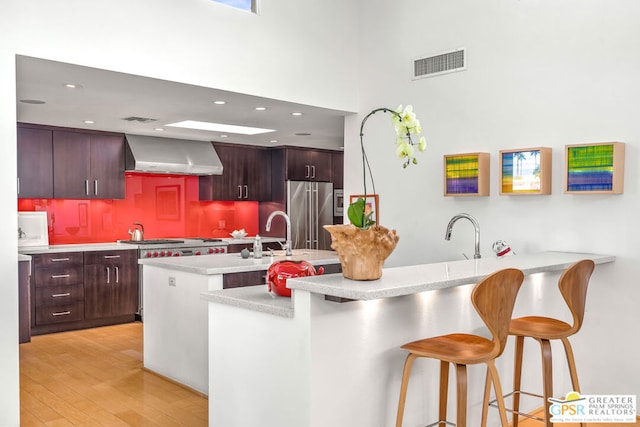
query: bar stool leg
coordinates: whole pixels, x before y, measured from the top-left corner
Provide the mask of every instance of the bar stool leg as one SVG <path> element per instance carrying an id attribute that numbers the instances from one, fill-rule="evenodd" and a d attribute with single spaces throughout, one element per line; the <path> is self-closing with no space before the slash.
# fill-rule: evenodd
<path id="1" fill-rule="evenodd" d="M 486 371 L 485 386 L 482 413 L 481 423 L 481 427 L 486 427 L 490 399 L 491 381 L 491 376 L 488 366 Z"/>
<path id="2" fill-rule="evenodd" d="M 439 403 L 439 427 L 446 427 L 447 410 L 448 388 L 449 362 L 441 361 L 440 364 L 440 380 Z"/>
<path id="3" fill-rule="evenodd" d="M 571 344 L 567 338 L 562 338 L 561 340 L 563 343 L 568 364 L 572 383 L 573 391 L 580 393 L 580 389 L 574 355 Z M 585 427 L 585 423 L 580 423 L 580 427 Z"/>
<path id="4" fill-rule="evenodd" d="M 467 407 L 467 367 L 463 364 L 455 364 L 456 371 L 457 393 L 456 391 L 457 399 L 457 406 L 456 427 L 466 427 Z"/>
<path id="5" fill-rule="evenodd" d="M 413 362 L 416 358 L 416 356 L 410 353 L 407 357 L 405 362 L 402 380 L 401 387 L 398 409 L 396 424 L 396 427 L 402 427 L 404 409 L 405 405 L 408 383 Z"/>
<path id="6" fill-rule="evenodd" d="M 548 398 L 553 397 L 552 366 L 552 357 L 550 341 L 545 339 L 538 339 L 541 347 L 542 359 L 543 381 L 543 390 L 545 412 L 544 417 L 546 427 L 552 427 L 551 419 L 549 410 L 551 405 L 551 403 Z"/>
<path id="7" fill-rule="evenodd" d="M 580 387 L 579 385 L 577 371 L 575 363 L 574 355 L 571 344 L 567 338 L 562 338 L 561 341 L 563 342 L 569 368 L 572 383 L 573 387 L 573 391 L 580 393 Z"/>
<path id="8" fill-rule="evenodd" d="M 516 336 L 515 349 L 514 374 L 513 386 L 514 390 L 513 397 L 513 407 L 512 426 L 517 427 L 519 420 L 519 409 L 521 385 L 522 362 L 523 356 L 524 336 Z"/>
<path id="9" fill-rule="evenodd" d="M 508 427 L 509 425 L 506 414 L 506 407 L 504 402 L 503 393 L 497 369 L 493 360 L 486 361 L 488 370 L 490 374 L 496 396 L 501 422 L 502 427 Z"/>

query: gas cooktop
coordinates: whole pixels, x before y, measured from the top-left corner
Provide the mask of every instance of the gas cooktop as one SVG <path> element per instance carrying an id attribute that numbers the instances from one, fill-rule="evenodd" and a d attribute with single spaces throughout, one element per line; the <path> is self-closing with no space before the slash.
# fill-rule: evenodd
<path id="1" fill-rule="evenodd" d="M 146 240 L 139 241 L 127 240 L 121 240 L 117 242 L 122 243 L 123 243 L 139 245 L 143 245 L 164 244 L 180 244 L 184 243 L 184 240 L 168 239 L 150 239 Z"/>

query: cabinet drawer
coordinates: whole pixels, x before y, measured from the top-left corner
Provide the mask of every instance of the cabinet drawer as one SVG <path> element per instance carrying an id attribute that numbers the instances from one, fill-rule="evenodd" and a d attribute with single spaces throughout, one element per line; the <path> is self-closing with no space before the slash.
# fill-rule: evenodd
<path id="1" fill-rule="evenodd" d="M 83 320 L 84 318 L 84 302 L 75 302 L 75 303 L 53 307 L 38 307 L 36 310 L 36 325 L 42 325 Z"/>
<path id="2" fill-rule="evenodd" d="M 82 265 L 84 257 L 83 252 L 67 252 L 63 253 L 56 253 L 36 255 L 32 257 L 34 264 L 34 266 L 39 267 L 68 266 L 73 266 Z"/>
<path id="3" fill-rule="evenodd" d="M 70 285 L 81 284 L 83 281 L 83 269 L 80 267 L 60 266 L 60 268 L 39 268 L 35 270 L 35 287 L 37 288 L 49 286 Z"/>
<path id="4" fill-rule="evenodd" d="M 97 251 L 85 252 L 84 257 L 84 265 L 99 264 L 103 265 L 112 264 L 122 264 L 137 263 L 137 250 L 118 250 L 116 251 Z"/>
<path id="5" fill-rule="evenodd" d="M 40 288 L 36 289 L 36 302 L 35 300 L 36 307 L 45 307 L 69 305 L 79 301 L 84 302 L 84 291 L 82 283 L 77 285 L 69 286 L 53 286 Z"/>

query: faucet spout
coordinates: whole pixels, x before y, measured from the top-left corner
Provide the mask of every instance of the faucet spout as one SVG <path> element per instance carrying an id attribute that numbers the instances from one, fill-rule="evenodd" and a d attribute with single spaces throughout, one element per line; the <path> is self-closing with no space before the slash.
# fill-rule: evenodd
<path id="1" fill-rule="evenodd" d="M 265 227 L 265 231 L 270 231 L 273 218 L 277 216 L 283 216 L 286 222 L 286 242 L 284 246 L 286 256 L 292 256 L 292 252 L 291 229 L 291 222 L 289 216 L 285 212 L 278 210 L 271 212 L 268 218 Z"/>
<path id="2" fill-rule="evenodd" d="M 453 226 L 459 219 L 464 218 L 468 220 L 473 224 L 475 233 L 474 238 L 475 248 L 474 259 L 478 259 L 481 258 L 480 249 L 480 227 L 478 221 L 472 216 L 466 213 L 461 213 L 454 216 L 448 223 L 445 235 L 445 240 L 450 240 L 452 232 Z"/>

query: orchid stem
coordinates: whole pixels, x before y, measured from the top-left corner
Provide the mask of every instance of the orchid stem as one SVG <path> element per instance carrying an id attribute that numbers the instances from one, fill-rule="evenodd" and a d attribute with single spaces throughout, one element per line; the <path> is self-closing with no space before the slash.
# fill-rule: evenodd
<path id="1" fill-rule="evenodd" d="M 368 169 L 373 191 L 372 194 L 376 194 L 375 185 L 371 169 L 365 149 L 363 140 L 364 134 L 363 130 L 365 124 L 369 117 L 378 112 L 388 112 L 398 117 L 402 122 L 402 117 L 400 114 L 393 110 L 384 107 L 375 109 L 365 116 L 361 123 L 360 130 L 360 140 L 362 156 L 363 177 L 363 181 L 365 202 L 366 203 L 367 192 L 366 175 Z M 363 210 L 362 223 L 364 227 L 365 214 Z"/>

